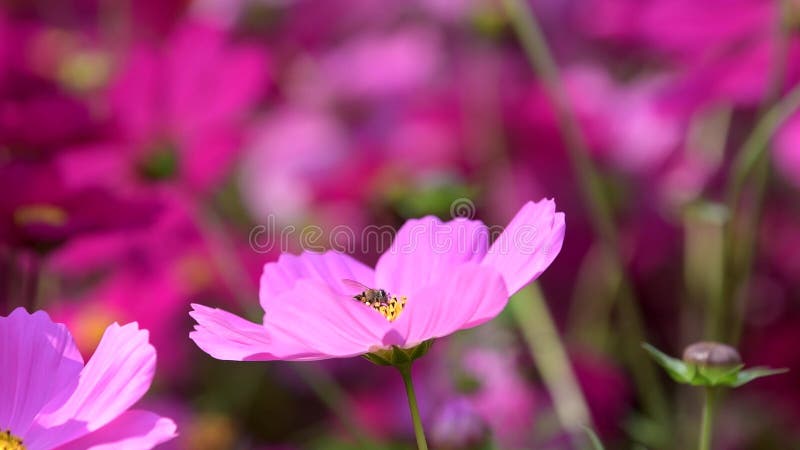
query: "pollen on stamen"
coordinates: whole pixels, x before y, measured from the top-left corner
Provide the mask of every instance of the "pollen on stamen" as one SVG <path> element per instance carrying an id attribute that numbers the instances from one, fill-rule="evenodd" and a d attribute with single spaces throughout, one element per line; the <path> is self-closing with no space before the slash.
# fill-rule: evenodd
<path id="1" fill-rule="evenodd" d="M 390 322 L 393 322 L 402 313 L 408 297 L 403 296 L 401 297 L 391 296 L 386 303 L 378 302 L 370 302 L 362 301 L 363 304 L 371 308 L 379 313 Z"/>
<path id="2" fill-rule="evenodd" d="M 26 450 L 21 439 L 11 434 L 10 430 L 0 432 L 0 450 Z"/>

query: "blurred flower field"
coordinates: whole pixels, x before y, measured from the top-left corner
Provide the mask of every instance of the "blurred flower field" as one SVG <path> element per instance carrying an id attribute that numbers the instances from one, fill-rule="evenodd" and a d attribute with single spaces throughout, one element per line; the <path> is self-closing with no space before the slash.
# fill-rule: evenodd
<path id="1" fill-rule="evenodd" d="M 0 16 L 0 450 L 108 449 L 266 450 L 323 449 L 543 449 L 786 450 L 800 448 L 800 97 L 800 0 L 1 0 Z"/>

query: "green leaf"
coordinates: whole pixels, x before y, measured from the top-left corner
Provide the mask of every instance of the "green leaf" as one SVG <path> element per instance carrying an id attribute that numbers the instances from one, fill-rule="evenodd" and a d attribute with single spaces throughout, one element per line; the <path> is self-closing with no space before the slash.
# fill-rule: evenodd
<path id="1" fill-rule="evenodd" d="M 739 387 L 756 379 L 768 376 L 780 374 L 788 372 L 790 370 L 785 368 L 777 369 L 773 369 L 765 367 L 756 367 L 741 371 L 737 375 L 736 380 L 729 385 L 732 387 Z"/>
<path id="2" fill-rule="evenodd" d="M 673 358 L 647 343 L 643 343 L 642 346 L 658 364 L 664 368 L 671 377 L 676 381 L 682 383 L 691 383 L 695 376 L 696 371 L 694 366 L 688 365 L 679 359 Z"/>
<path id="3" fill-rule="evenodd" d="M 605 450 L 603 445 L 599 438 L 593 430 L 589 427 L 583 425 L 583 428 L 587 435 L 591 443 L 594 450 Z"/>

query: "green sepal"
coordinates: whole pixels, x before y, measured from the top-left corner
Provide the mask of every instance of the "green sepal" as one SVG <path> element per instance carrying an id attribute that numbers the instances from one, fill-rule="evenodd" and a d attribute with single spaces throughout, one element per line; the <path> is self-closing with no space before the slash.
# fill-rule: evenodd
<path id="1" fill-rule="evenodd" d="M 390 348 L 377 350 L 373 352 L 363 355 L 364 358 L 377 365 L 401 367 L 407 367 L 415 360 L 425 355 L 429 350 L 433 343 L 433 339 L 431 339 L 411 348 L 404 348 L 397 346 L 393 346 Z"/>
<path id="2" fill-rule="evenodd" d="M 737 373 L 734 381 L 729 385 L 733 387 L 738 387 L 748 383 L 756 379 L 768 376 L 780 374 L 788 372 L 788 368 L 773 369 L 766 367 L 754 367 L 754 368 L 743 370 Z"/>
<path id="3" fill-rule="evenodd" d="M 685 363 L 681 360 L 673 358 L 647 343 L 643 343 L 642 346 L 653 358 L 676 382 L 690 384 L 695 377 L 696 373 L 696 367 Z"/>
<path id="4" fill-rule="evenodd" d="M 669 356 L 645 342 L 642 346 L 665 371 L 677 382 L 694 386 L 715 387 L 728 387 L 735 388 L 762 377 L 784 373 L 789 369 L 773 369 L 765 367 L 757 367 L 743 371 L 744 365 L 725 367 L 706 366 L 691 364 Z"/>
<path id="5" fill-rule="evenodd" d="M 381 352 L 376 352 L 365 354 L 364 353 L 363 357 L 374 364 L 384 366 L 392 366 L 391 358 L 388 359 L 384 357 L 385 353 Z"/>

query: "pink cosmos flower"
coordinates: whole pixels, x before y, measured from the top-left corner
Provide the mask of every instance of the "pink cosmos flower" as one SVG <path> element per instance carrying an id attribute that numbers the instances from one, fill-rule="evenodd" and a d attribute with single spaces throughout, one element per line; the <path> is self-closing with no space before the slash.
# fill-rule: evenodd
<path id="1" fill-rule="evenodd" d="M 0 448 L 15 450 L 42 450 L 101 449 L 134 450 L 149 449 L 174 437 L 176 428 L 172 420 L 147 411 L 129 409 L 149 388 L 154 373 L 156 357 L 155 349 L 148 343 L 148 331 L 139 329 L 136 322 L 121 326 L 116 323 L 108 327 L 93 356 L 85 364 L 67 328 L 62 324 L 55 324 L 45 312 L 30 313 L 19 307 L 7 317 L 0 317 L 0 365 L 3 375 L 0 381 Z"/>
<path id="2" fill-rule="evenodd" d="M 550 265 L 561 249 L 565 229 L 564 214 L 556 211 L 552 199 L 525 204 L 490 247 L 488 228 L 481 222 L 460 218 L 444 223 L 431 216 L 408 221 L 397 233 L 391 246 L 381 257 L 373 269 L 344 254 L 332 252 L 323 253 L 283 254 L 278 261 L 265 265 L 260 285 L 260 302 L 265 312 L 262 324 L 256 324 L 222 310 L 195 304 L 191 313 L 197 324 L 190 336 L 200 348 L 216 358 L 226 360 L 314 360 L 361 355 L 391 347 L 411 348 L 426 341 L 479 325 L 493 318 L 503 310 L 510 296 L 539 275 Z M 345 279 L 388 292 L 385 301 L 354 301 L 359 295 Z"/>
<path id="3" fill-rule="evenodd" d="M 235 162 L 241 142 L 241 128 L 266 87 L 268 64 L 261 50 L 251 45 L 235 43 L 225 31 L 212 26 L 187 22 L 176 28 L 162 46 L 157 47 L 148 43 L 137 43 L 129 52 L 110 88 L 108 100 L 117 131 L 109 140 L 72 147 L 62 163 L 96 183 L 127 186 L 142 181 L 172 181 L 192 192 L 206 192 L 218 186 Z"/>

